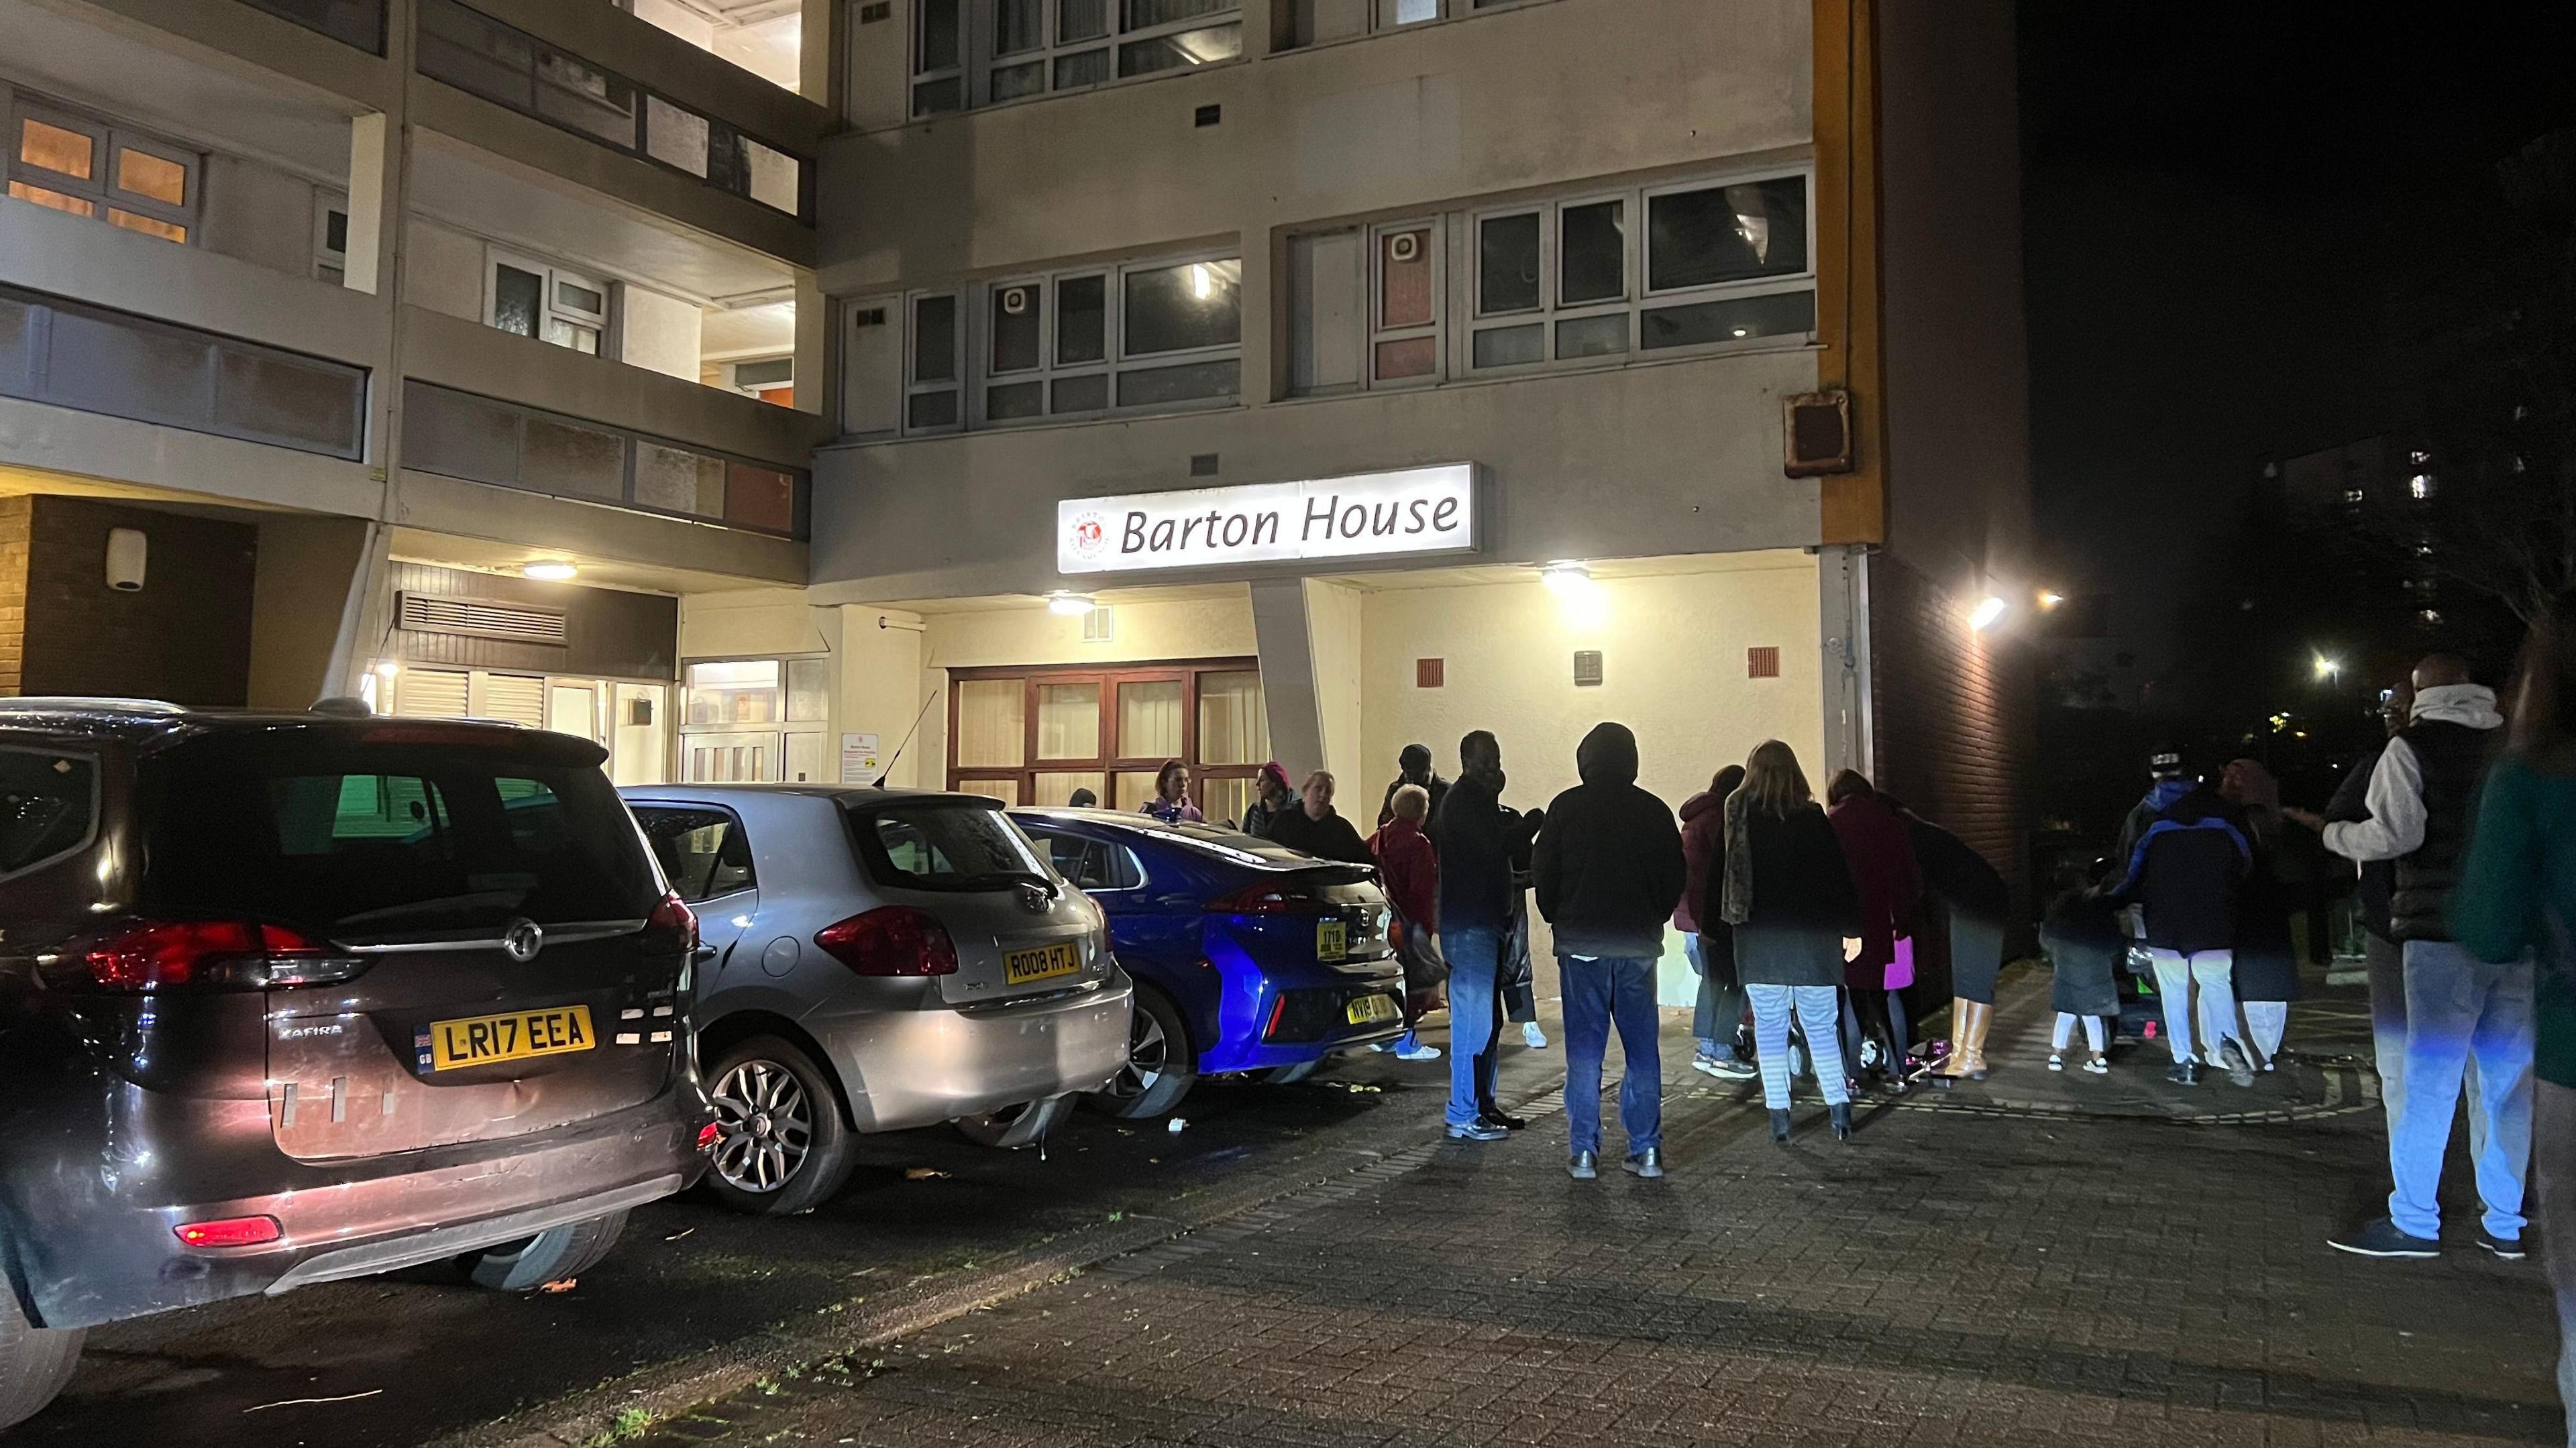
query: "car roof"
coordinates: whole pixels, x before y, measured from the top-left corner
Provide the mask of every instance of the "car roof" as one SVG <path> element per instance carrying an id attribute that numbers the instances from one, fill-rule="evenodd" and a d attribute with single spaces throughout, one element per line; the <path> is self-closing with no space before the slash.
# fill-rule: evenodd
<path id="1" fill-rule="evenodd" d="M 829 799 L 854 807 L 878 803 L 953 801 L 1004 807 L 1002 800 L 965 791 L 938 791 L 907 788 L 825 784 L 677 783 L 673 784 L 620 786 L 619 793 L 629 799 L 683 802 L 764 799 L 791 797 Z"/>
<path id="2" fill-rule="evenodd" d="M 1155 843 L 1182 848 L 1248 868 L 1278 871 L 1343 868 L 1342 863 L 1302 854 L 1266 840 L 1259 840 L 1222 825 L 1180 823 L 1168 825 L 1140 813 L 1060 807 L 1014 807 L 1008 812 L 1016 818 L 1090 827 Z M 1249 850 L 1234 840 L 1257 847 Z"/>
<path id="3" fill-rule="evenodd" d="M 0 733 L 21 732 L 115 740 L 151 746 L 210 735 L 251 734 L 285 730 L 384 736 L 390 731 L 417 724 L 451 737 L 487 736 L 490 742 L 549 739 L 574 740 L 577 736 L 556 736 L 507 721 L 482 718 L 428 718 L 355 712 L 355 700 L 349 712 L 202 709 L 141 698 L 83 697 L 28 697 L 0 700 Z"/>

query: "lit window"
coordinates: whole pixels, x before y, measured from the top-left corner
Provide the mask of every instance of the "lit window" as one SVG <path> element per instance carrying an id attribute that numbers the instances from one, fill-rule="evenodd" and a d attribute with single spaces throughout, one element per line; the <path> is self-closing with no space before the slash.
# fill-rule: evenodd
<path id="1" fill-rule="evenodd" d="M 912 114 L 922 117 L 1092 86 L 1109 80 L 1197 67 L 1240 58 L 1242 46 L 1241 0 L 915 0 Z"/>
<path id="2" fill-rule="evenodd" d="M 2349 488 L 2344 490 L 2343 497 L 2344 502 L 2349 505 L 2356 505 L 2362 503 L 2365 498 L 2364 490 L 2357 488 Z"/>
<path id="3" fill-rule="evenodd" d="M 201 157 L 191 151 L 69 110 L 22 99 L 12 114 L 7 178 L 10 197 L 183 245 L 191 240 L 200 206 Z"/>
<path id="4" fill-rule="evenodd" d="M 2418 500 L 2428 499 L 2433 492 L 2434 480 L 2430 474 L 2418 473 L 2410 478 L 2409 485 L 2411 496 Z"/>
<path id="5" fill-rule="evenodd" d="M 491 254 L 487 273 L 488 304 L 487 321 L 492 327 L 595 356 L 602 356 L 608 331 L 609 284 L 565 268 L 495 250 Z"/>

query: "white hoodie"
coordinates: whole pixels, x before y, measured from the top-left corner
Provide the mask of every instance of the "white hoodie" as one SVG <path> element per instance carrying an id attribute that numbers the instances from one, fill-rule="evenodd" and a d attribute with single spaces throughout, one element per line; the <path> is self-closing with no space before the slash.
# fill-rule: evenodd
<path id="1" fill-rule="evenodd" d="M 2369 781 L 2365 803 L 2371 817 L 2363 821 L 2329 823 L 2322 840 L 2331 853 L 2359 862 L 2393 860 L 2411 854 L 2423 844 L 2428 814 L 2422 796 L 2422 765 L 2411 744 L 2401 736 L 2389 739 Z M 2503 724 L 2493 691 L 2479 684 L 2439 685 L 2419 692 L 2412 705 L 2410 721 L 2441 720 L 2480 730 L 2494 730 Z"/>

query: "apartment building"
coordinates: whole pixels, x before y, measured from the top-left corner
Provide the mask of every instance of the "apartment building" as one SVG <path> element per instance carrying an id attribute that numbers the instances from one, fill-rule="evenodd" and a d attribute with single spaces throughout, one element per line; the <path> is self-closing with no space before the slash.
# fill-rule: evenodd
<path id="1" fill-rule="evenodd" d="M 1576 741 L 1602 718 L 1638 731 L 1646 786 L 1677 802 L 1767 736 L 1790 740 L 1817 777 L 1850 764 L 2017 862 L 2030 674 L 2019 631 L 2031 605 L 2012 23 L 2008 5 L 1817 0 L 902 0 L 855 6 L 841 48 L 843 131 L 823 145 L 818 274 L 836 333 L 838 437 L 817 451 L 810 587 L 793 600 L 708 600 L 682 638 L 731 654 L 839 612 L 835 728 L 857 767 L 909 781 L 1058 803 L 1080 788 L 1132 809 L 1165 758 L 1188 761 L 1210 818 L 1239 814 L 1261 761 L 1333 769 L 1365 822 L 1403 744 L 1423 741 L 1448 770 L 1463 731 L 1495 729 L 1521 805 L 1574 783 Z"/>
<path id="2" fill-rule="evenodd" d="M 1790 740 L 1818 777 L 1852 764 L 2014 861 L 2029 691 L 2026 467 L 2012 18 L 1999 0 L 2 0 L 0 64 L 17 145 L 0 229 L 0 472 L 0 558 L 26 567 L 22 691 L 178 692 L 197 702 L 291 703 L 364 689 L 385 709 L 591 722 L 626 778 L 873 779 L 1132 808 L 1166 758 L 1187 761 L 1210 817 L 1239 815 L 1261 762 L 1336 770 L 1365 818 L 1402 745 L 1495 729 L 1523 805 L 1574 782 L 1574 743 L 1601 718 L 1637 729 L 1648 787 L 1677 801 L 1766 736 Z M 145 586 L 124 595 L 102 571 L 117 528 L 151 535 Z M 160 608 L 162 654 L 102 647 L 119 612 Z"/>
<path id="3" fill-rule="evenodd" d="M 836 7 L 758 0 L 0 0 L 0 108 L 9 140 L 0 263 L 0 689 L 27 694 L 141 694 L 197 705 L 302 708 L 324 694 L 362 694 L 389 712 L 492 715 L 584 734 L 611 746 L 619 779 L 660 780 L 680 766 L 679 616 L 693 594 L 805 582 L 811 450 L 834 430 L 815 391 L 827 335 L 817 288 L 816 158 L 837 117 L 814 99 Z M 742 763 L 783 759 L 797 697 L 779 660 L 772 690 L 697 701 L 729 712 Z"/>

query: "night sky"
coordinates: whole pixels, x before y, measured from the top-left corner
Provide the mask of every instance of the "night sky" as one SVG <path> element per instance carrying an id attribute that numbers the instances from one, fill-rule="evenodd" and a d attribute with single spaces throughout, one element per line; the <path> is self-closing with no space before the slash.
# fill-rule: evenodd
<path id="1" fill-rule="evenodd" d="M 2401 6 L 2023 0 L 2021 54 L 2034 475 L 2041 571 L 2072 591 L 2113 593 L 2113 620 L 2152 670 L 2177 649 L 2173 618 L 2198 554 L 2242 533 L 2259 464 L 2384 431 L 2391 417 L 2383 346 L 2385 298 L 2473 242 L 2495 212 L 2492 165 L 2543 132 L 2576 124 L 2576 4 L 2449 3 Z"/>

